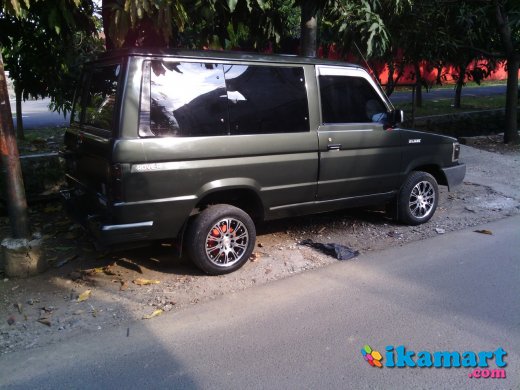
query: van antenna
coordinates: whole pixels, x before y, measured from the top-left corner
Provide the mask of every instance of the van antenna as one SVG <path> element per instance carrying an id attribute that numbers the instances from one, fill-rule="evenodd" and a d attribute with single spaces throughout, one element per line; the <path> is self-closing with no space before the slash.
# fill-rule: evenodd
<path id="1" fill-rule="evenodd" d="M 363 60 L 366 66 L 369 70 L 372 75 L 373 78 L 388 101 L 390 101 L 389 97 L 388 96 L 382 86 L 378 78 L 365 57 L 362 53 L 355 41 L 353 42 L 359 54 Z"/>

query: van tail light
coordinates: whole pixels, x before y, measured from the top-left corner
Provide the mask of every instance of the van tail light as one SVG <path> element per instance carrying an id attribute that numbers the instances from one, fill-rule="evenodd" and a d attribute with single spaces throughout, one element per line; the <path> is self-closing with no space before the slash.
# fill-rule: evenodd
<path id="1" fill-rule="evenodd" d="M 121 164 L 113 164 L 110 168 L 109 183 L 108 194 L 110 201 L 117 202 L 122 201 L 122 169 Z"/>

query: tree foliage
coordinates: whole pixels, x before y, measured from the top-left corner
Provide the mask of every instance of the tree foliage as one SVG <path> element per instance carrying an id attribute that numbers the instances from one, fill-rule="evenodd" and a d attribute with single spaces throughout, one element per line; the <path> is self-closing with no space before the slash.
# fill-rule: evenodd
<path id="1" fill-rule="evenodd" d="M 291 33 L 291 24 L 285 22 L 291 18 L 290 0 L 230 0 L 226 2 L 213 0 L 197 0 L 186 6 L 188 14 L 193 16 L 187 24 L 184 31 L 179 34 L 179 45 L 192 48 L 235 49 L 261 51 L 280 44 L 282 37 L 288 37 Z"/>
<path id="2" fill-rule="evenodd" d="M 93 4 L 87 0 L 61 0 L 57 1 L 17 0 L 5 0 L 0 2 L 0 21 L 8 28 L 12 35 L 2 33 L 0 45 L 9 45 L 13 50 L 13 58 L 21 58 L 15 54 L 24 52 L 24 47 L 30 48 L 31 43 L 35 45 L 35 49 L 41 49 L 41 39 L 51 39 L 54 35 L 60 38 L 59 42 L 54 41 L 59 50 L 66 51 L 71 42 L 70 37 L 74 36 L 79 26 L 86 21 L 85 27 L 90 28 L 91 24 L 87 10 Z M 16 140 L 9 104 L 5 104 L 0 106 L 0 141 L 1 159 L 4 169 L 7 207 L 13 238 L 28 238 L 30 234 L 30 228 L 27 215 L 27 207 Z M 9 101 L 2 58 L 0 54 L 0 101 Z M 24 27 L 37 34 L 31 38 L 34 42 L 17 42 L 16 37 L 28 39 Z M 51 80 L 60 74 L 47 74 L 44 80 Z M 22 80 L 17 80 L 18 85 L 31 85 Z M 30 62 L 39 63 L 41 58 L 32 58 Z M 41 91 L 44 87 L 38 82 L 36 87 Z M 28 24 L 22 26 L 16 24 L 21 21 Z M 42 57 L 46 52 L 35 51 Z M 39 27 L 32 31 L 33 24 Z"/>
<path id="3" fill-rule="evenodd" d="M 19 138 L 23 138 L 21 123 L 20 100 L 31 97 L 51 97 L 52 106 L 57 110 L 65 113 L 71 109 L 74 82 L 78 78 L 80 66 L 86 59 L 91 58 L 101 50 L 101 41 L 95 36 L 96 29 L 93 4 L 88 0 L 62 0 L 58 1 L 38 1 L 33 3 L 23 2 L 24 6 L 30 5 L 29 9 L 11 6 L 11 13 L 6 8 L 0 14 L 0 28 L 4 33 L 0 38 L 0 44 L 6 65 L 14 82 L 17 99 L 17 121 Z M 13 14 L 13 10 L 20 10 L 18 14 Z"/>
<path id="4" fill-rule="evenodd" d="M 183 3 L 179 0 L 102 0 L 102 6 L 103 26 L 105 34 L 107 50 L 121 47 L 144 46 L 167 46 L 175 27 L 181 31 L 188 17 Z"/>

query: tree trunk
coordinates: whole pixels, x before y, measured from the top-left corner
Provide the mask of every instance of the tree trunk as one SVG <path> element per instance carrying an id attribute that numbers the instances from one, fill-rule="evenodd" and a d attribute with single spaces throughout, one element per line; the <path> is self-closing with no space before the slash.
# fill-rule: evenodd
<path id="1" fill-rule="evenodd" d="M 15 82 L 16 107 L 16 129 L 17 139 L 20 140 L 25 140 L 23 124 L 22 105 L 22 91 L 17 87 Z"/>
<path id="2" fill-rule="evenodd" d="M 26 201 L 20 162 L 13 123 L 2 57 L 0 51 L 0 145 L 1 161 L 3 169 L 5 190 L 8 213 L 10 221 L 13 238 L 28 238 L 30 234 Z"/>
<path id="3" fill-rule="evenodd" d="M 443 63 L 441 63 L 436 66 L 437 71 L 436 80 L 436 85 L 442 85 L 442 75 Z"/>
<path id="4" fill-rule="evenodd" d="M 515 47 L 507 13 L 502 2 L 495 0 L 495 5 L 496 17 L 499 31 L 506 56 L 508 73 L 506 95 L 504 143 L 514 143 L 516 144 L 520 142 L 520 138 L 518 134 L 517 109 L 518 95 L 518 74 L 520 58 L 520 54 L 515 52 Z"/>
<path id="5" fill-rule="evenodd" d="M 454 108 L 456 109 L 460 109 L 461 107 L 461 95 L 466 75 L 466 71 L 468 64 L 469 63 L 464 63 L 463 65 L 459 65 L 458 67 L 459 73 L 456 85 L 454 100 Z"/>
<path id="6" fill-rule="evenodd" d="M 387 63 L 388 71 L 388 75 L 387 84 L 385 90 L 386 95 L 389 96 L 392 94 L 395 88 L 394 75 L 395 69 L 393 60 L 391 60 Z"/>
<path id="7" fill-rule="evenodd" d="M 318 27 L 317 18 L 318 9 L 317 2 L 313 0 L 303 0 L 301 4 L 301 35 L 300 52 L 302 56 L 311 57 L 316 57 L 317 51 L 317 31 Z"/>
<path id="8" fill-rule="evenodd" d="M 506 95 L 505 120 L 504 139 L 504 143 L 512 143 L 516 144 L 520 143 L 520 138 L 518 132 L 517 108 L 518 104 L 518 74 L 520 62 L 518 57 L 508 58 L 507 64 L 508 74 L 507 80 Z"/>
<path id="9" fill-rule="evenodd" d="M 102 0 L 102 18 L 103 28 L 105 39 L 105 47 L 107 51 L 115 49 L 115 45 L 111 37 L 110 31 L 112 14 L 112 6 L 115 0 Z"/>
<path id="10" fill-rule="evenodd" d="M 419 62 L 414 62 L 414 66 L 416 78 L 416 82 L 415 101 L 415 106 L 418 107 L 422 107 L 422 79 L 420 66 Z"/>

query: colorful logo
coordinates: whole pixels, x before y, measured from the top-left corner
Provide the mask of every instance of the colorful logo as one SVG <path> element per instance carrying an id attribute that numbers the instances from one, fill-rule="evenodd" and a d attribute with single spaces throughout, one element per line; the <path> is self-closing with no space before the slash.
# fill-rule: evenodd
<path id="1" fill-rule="evenodd" d="M 382 363 L 383 358 L 382 354 L 368 345 L 364 345 L 361 351 L 364 359 L 373 367 L 401 368 L 408 367 L 428 368 L 432 367 L 439 368 L 472 368 L 468 375 L 469 378 L 479 378 L 506 379 L 506 372 L 505 368 L 508 364 L 504 361 L 507 353 L 503 348 L 499 347 L 494 351 L 486 350 L 477 352 L 471 351 L 465 351 L 461 352 L 455 351 L 422 351 L 416 352 L 410 349 L 407 350 L 404 345 L 395 346 L 389 345 L 385 347 L 385 364 Z M 496 366 L 496 368 L 493 367 L 493 361 Z"/>
<path id="2" fill-rule="evenodd" d="M 381 362 L 382 358 L 382 357 L 381 353 L 377 351 L 372 349 L 369 345 L 365 345 L 361 350 L 361 352 L 365 360 L 372 366 L 382 368 L 383 366 Z"/>

